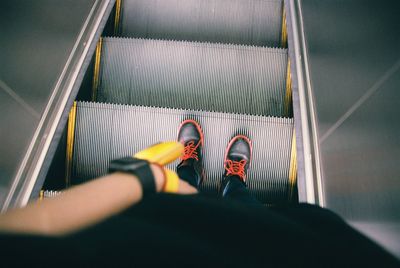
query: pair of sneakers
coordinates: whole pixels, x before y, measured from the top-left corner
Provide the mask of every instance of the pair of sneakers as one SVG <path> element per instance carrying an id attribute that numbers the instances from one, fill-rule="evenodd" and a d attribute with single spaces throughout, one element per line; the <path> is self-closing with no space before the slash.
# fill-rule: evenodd
<path id="1" fill-rule="evenodd" d="M 180 165 L 179 163 L 178 168 L 185 166 L 192 166 L 198 176 L 197 187 L 204 181 L 204 171 L 202 161 L 202 150 L 204 142 L 204 136 L 200 124 L 194 120 L 189 119 L 182 122 L 178 131 L 178 141 L 184 145 L 184 154 L 182 155 Z M 237 135 L 231 139 L 226 149 L 224 160 L 224 176 L 220 188 L 220 192 L 224 192 L 224 189 L 230 179 L 234 176 L 238 178 L 246 185 L 247 172 L 251 159 L 252 147 L 250 139 L 243 135 Z"/>

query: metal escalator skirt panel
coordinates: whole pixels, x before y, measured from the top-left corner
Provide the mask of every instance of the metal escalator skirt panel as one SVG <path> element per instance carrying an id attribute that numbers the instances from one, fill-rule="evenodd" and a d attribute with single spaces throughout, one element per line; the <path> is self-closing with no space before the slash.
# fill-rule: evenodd
<path id="1" fill-rule="evenodd" d="M 74 184 L 83 182 L 105 174 L 110 160 L 130 155 L 160 141 L 176 140 L 178 127 L 182 120 L 190 118 L 196 120 L 201 124 L 205 137 L 203 153 L 206 178 L 201 187 L 204 192 L 215 194 L 224 171 L 223 160 L 226 146 L 233 136 L 239 134 L 247 135 L 253 141 L 253 156 L 248 175 L 248 186 L 258 199 L 265 203 L 274 203 L 287 201 L 288 180 L 293 123 L 292 119 L 206 112 L 161 108 L 94 103 L 78 102 L 77 107 L 75 140 L 73 161 L 72 180 Z M 177 161 L 168 167 L 175 170 Z"/>
<path id="2" fill-rule="evenodd" d="M 258 115 L 279 116 L 285 116 L 285 99 L 287 60 L 287 49 L 281 49 L 219 44 L 154 40 L 115 38 L 103 38 L 103 47 L 100 83 L 97 94 L 97 101 L 104 102 L 185 109 Z"/>
<path id="3" fill-rule="evenodd" d="M 123 0 L 121 23 L 121 36 L 132 37 L 196 41 L 228 43 L 279 47 L 280 43 L 282 23 L 282 9 L 283 5 L 282 0 L 178 0 Z"/>

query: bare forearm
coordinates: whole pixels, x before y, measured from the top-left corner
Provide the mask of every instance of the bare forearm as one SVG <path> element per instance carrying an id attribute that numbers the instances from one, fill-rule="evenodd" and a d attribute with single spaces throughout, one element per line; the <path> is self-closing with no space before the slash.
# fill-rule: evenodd
<path id="1" fill-rule="evenodd" d="M 28 233 L 52 235 L 61 235 L 70 233 L 89 226 L 115 214 L 138 202 L 142 199 L 142 188 L 137 178 L 132 175 L 120 173 L 115 173 L 72 188 L 64 192 L 60 196 L 38 202 L 34 202 L 21 209 L 16 209 L 0 216 L 0 231 L 24 233 Z M 160 191 L 163 183 L 163 173 L 157 166 L 151 166 L 156 179 L 157 190 Z"/>

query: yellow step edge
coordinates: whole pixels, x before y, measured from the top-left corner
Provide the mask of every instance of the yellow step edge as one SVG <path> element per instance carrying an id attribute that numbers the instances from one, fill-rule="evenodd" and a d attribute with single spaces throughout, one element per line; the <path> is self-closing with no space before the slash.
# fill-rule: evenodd
<path id="1" fill-rule="evenodd" d="M 281 38 L 281 46 L 284 48 L 288 47 L 287 46 L 287 30 L 286 13 L 284 3 L 282 5 L 282 21 Z"/>
<path id="2" fill-rule="evenodd" d="M 296 142 L 296 138 L 295 131 L 294 129 L 293 133 L 291 150 L 291 154 L 289 172 L 288 194 L 289 201 L 292 201 L 294 197 L 295 189 L 295 188 L 297 184 L 297 159 Z"/>
<path id="3" fill-rule="evenodd" d="M 44 198 L 44 190 L 41 190 L 39 194 L 39 201 L 43 200 Z"/>
<path id="4" fill-rule="evenodd" d="M 289 59 L 288 61 L 287 68 L 286 87 L 285 97 L 284 104 L 284 113 L 286 117 L 292 117 L 292 83 L 290 67 L 291 66 L 290 61 Z"/>
<path id="5" fill-rule="evenodd" d="M 95 59 L 94 72 L 92 86 L 92 101 L 96 101 L 97 97 L 97 90 L 99 85 L 100 67 L 101 60 L 102 44 L 102 38 L 101 36 L 96 46 Z"/>
<path id="6" fill-rule="evenodd" d="M 115 13 L 114 30 L 114 34 L 115 36 L 119 35 L 120 26 L 121 14 L 122 0 L 116 0 L 116 4 L 115 5 L 116 9 Z"/>
<path id="7" fill-rule="evenodd" d="M 76 107 L 76 102 L 74 102 L 68 117 L 67 136 L 66 160 L 65 179 L 65 184 L 68 188 L 71 184 L 72 162 L 73 155 L 74 139 L 75 133 L 76 115 L 77 105 Z"/>

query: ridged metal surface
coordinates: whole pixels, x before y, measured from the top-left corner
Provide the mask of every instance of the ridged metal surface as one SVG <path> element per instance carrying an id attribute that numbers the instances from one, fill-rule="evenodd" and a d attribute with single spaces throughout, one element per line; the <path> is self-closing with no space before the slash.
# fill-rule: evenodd
<path id="1" fill-rule="evenodd" d="M 100 83 L 97 94 L 97 100 L 103 102 L 199 110 L 260 115 L 285 116 L 284 104 L 286 87 L 287 49 L 265 48 L 233 45 L 187 42 L 118 38 L 104 38 L 100 74 Z"/>
<path id="2" fill-rule="evenodd" d="M 293 124 L 292 119 L 230 114 L 147 107 L 95 103 L 77 102 L 77 109 L 72 178 L 72 183 L 79 183 L 106 174 L 108 165 L 110 160 L 128 155 L 132 155 L 136 152 L 160 141 L 176 140 L 178 127 L 182 120 L 190 118 L 197 120 L 201 124 L 205 136 L 204 153 L 204 165 L 206 173 L 206 179 L 202 186 L 202 190 L 209 193 L 215 193 L 224 171 L 223 166 L 223 159 L 226 147 L 230 139 L 237 134 L 244 134 L 249 136 L 253 143 L 253 159 L 250 165 L 248 176 L 249 187 L 258 199 L 265 203 L 274 203 L 287 200 L 287 193 L 290 157 Z M 173 163 L 169 167 L 174 170 L 177 163 Z"/>
<path id="3" fill-rule="evenodd" d="M 42 199 L 47 198 L 51 198 L 56 197 L 62 193 L 61 191 L 51 190 L 42 190 L 40 193 L 40 197 L 38 198 Z"/>
<path id="4" fill-rule="evenodd" d="M 161 1 L 157 0 L 124 0 L 122 10 L 121 32 L 122 36 L 148 38 L 199 41 L 243 44 L 263 46 L 272 46 L 276 47 L 280 46 L 282 17 L 282 0 L 165 0 Z"/>

